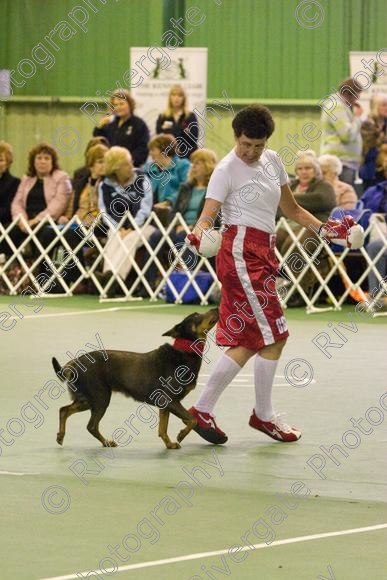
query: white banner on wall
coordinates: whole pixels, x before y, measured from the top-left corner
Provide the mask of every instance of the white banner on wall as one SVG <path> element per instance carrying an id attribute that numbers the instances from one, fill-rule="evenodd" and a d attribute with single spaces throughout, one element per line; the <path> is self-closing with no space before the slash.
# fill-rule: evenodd
<path id="1" fill-rule="evenodd" d="M 0 69 L 0 95 L 3 96 L 7 96 L 7 97 L 11 95 L 10 70 L 6 69 Z"/>
<path id="2" fill-rule="evenodd" d="M 387 94 L 387 60 L 384 54 L 373 52 L 351 52 L 349 53 L 350 69 L 350 74 L 357 84 L 363 88 L 359 101 L 364 109 L 365 113 L 368 114 L 370 110 L 370 102 L 373 96 L 379 93 Z"/>
<path id="3" fill-rule="evenodd" d="M 169 91 L 172 85 L 179 84 L 184 88 L 188 99 L 188 106 L 190 110 L 196 109 L 201 112 L 205 110 L 207 95 L 207 48 L 177 48 L 173 50 L 166 48 L 158 49 L 162 58 L 151 58 L 153 48 L 141 47 L 132 47 L 130 53 L 131 71 L 142 71 L 137 76 L 136 87 L 132 81 L 131 93 L 136 102 L 136 114 L 145 120 L 152 134 L 155 134 L 157 116 L 166 109 Z M 145 60 L 146 56 L 146 64 L 141 70 L 141 63 Z"/>

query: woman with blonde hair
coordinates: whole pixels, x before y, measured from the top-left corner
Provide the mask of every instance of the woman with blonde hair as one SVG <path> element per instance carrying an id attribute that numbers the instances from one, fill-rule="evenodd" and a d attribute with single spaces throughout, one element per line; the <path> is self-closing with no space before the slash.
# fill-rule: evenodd
<path id="1" fill-rule="evenodd" d="M 325 155 L 321 155 L 318 160 L 320 165 L 323 179 L 332 185 L 336 195 L 336 205 L 344 209 L 351 209 L 355 208 L 358 199 L 354 188 L 350 185 L 340 180 L 339 177 L 342 171 L 342 164 L 340 160 L 337 156 L 327 154 Z"/>
<path id="2" fill-rule="evenodd" d="M 336 196 L 332 185 L 321 178 L 321 169 L 316 155 L 313 150 L 298 151 L 298 155 L 295 165 L 296 178 L 290 181 L 289 185 L 298 204 L 320 221 L 326 221 L 336 204 Z M 277 232 L 276 246 L 283 257 L 293 243 L 292 238 L 284 228 L 280 228 Z M 300 284 L 306 294 L 310 292 L 316 282 L 315 274 L 310 268 L 304 275 Z M 319 243 L 318 235 L 307 228 L 298 240 L 300 245 L 308 244 L 312 241 Z M 322 276 L 326 275 L 329 270 L 327 257 L 322 251 L 319 255 L 317 268 Z M 304 306 L 304 299 L 295 291 L 287 302 L 288 307 Z M 300 264 L 305 261 L 301 251 L 296 246 L 292 251 L 293 260 L 298 259 Z M 294 234 L 298 235 L 302 227 L 294 221 L 287 219 L 289 227 L 293 230 Z"/>
<path id="3" fill-rule="evenodd" d="M 191 231 L 201 213 L 205 200 L 208 183 L 217 163 L 217 159 L 216 155 L 212 150 L 203 148 L 195 151 L 190 158 L 191 166 L 188 176 L 187 181 L 181 185 L 178 194 L 173 211 L 173 218 L 176 213 L 180 213 L 188 227 Z M 177 225 L 169 234 L 172 241 L 177 248 L 182 247 L 187 231 L 182 225 Z M 152 262 L 145 274 L 145 276 L 151 288 L 155 288 L 156 279 L 158 271 L 156 264 Z M 157 229 L 149 239 L 149 243 L 153 250 L 156 248 L 162 237 L 162 233 Z M 194 258 L 189 250 L 182 257 L 187 264 L 191 263 Z M 137 293 L 138 296 L 145 297 L 149 295 L 144 286 L 140 287 Z M 143 266 L 147 262 L 150 256 L 149 252 L 145 252 L 143 259 Z"/>
<path id="4" fill-rule="evenodd" d="M 379 93 L 372 98 L 371 103 L 371 109 L 369 118 L 373 121 L 376 127 L 381 138 L 381 140 L 387 138 L 387 93 Z"/>
<path id="5" fill-rule="evenodd" d="M 102 275 L 96 273 L 102 285 L 108 284 L 108 294 L 112 295 L 115 290 L 115 285 L 109 281 L 112 276 L 119 276 L 124 282 L 132 267 L 131 259 L 142 243 L 128 218 L 129 214 L 138 226 L 142 227 L 151 212 L 153 197 L 150 180 L 142 171 L 134 168 L 132 158 L 127 149 L 116 146 L 109 149 L 104 156 L 105 176 L 99 185 L 99 208 L 103 216 L 104 223 L 109 226 L 108 241 L 105 247 L 105 258 Z M 153 233 L 154 227 L 149 225 L 142 229 L 143 236 L 147 238 Z M 122 222 L 125 215 L 126 219 Z"/>
<path id="6" fill-rule="evenodd" d="M 98 185 L 104 174 L 105 169 L 104 164 L 104 156 L 109 148 L 102 144 L 96 144 L 87 150 L 85 154 L 85 166 L 87 170 L 87 174 L 77 179 L 73 179 L 73 185 L 74 191 L 70 207 L 68 213 L 69 218 L 76 214 L 85 226 L 90 226 L 99 214 L 98 201 Z"/>
<path id="7" fill-rule="evenodd" d="M 149 130 L 145 122 L 139 117 L 133 114 L 135 107 L 135 102 L 129 91 L 125 89 L 117 89 L 113 93 L 110 99 L 110 112 L 103 117 L 98 125 L 93 132 L 93 136 L 102 136 L 106 138 L 111 146 L 120 146 L 126 148 L 131 154 L 133 161 L 134 167 L 141 167 L 145 162 L 148 156 L 148 143 L 150 135 Z"/>
<path id="8" fill-rule="evenodd" d="M 177 142 L 177 154 L 181 157 L 189 158 L 192 153 L 198 148 L 198 124 L 196 115 L 188 109 L 186 93 L 181 85 L 173 85 L 169 91 L 167 108 L 158 118 L 156 122 L 156 134 L 164 133 L 173 135 Z"/>

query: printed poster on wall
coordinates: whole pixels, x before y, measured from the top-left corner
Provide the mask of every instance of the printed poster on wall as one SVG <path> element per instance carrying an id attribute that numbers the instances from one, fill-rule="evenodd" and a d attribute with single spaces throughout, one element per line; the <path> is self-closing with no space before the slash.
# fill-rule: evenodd
<path id="1" fill-rule="evenodd" d="M 352 51 L 349 53 L 350 67 L 350 74 L 357 84 L 363 88 L 359 101 L 367 115 L 370 110 L 370 102 L 373 96 L 379 93 L 383 93 L 387 94 L 387 50 L 376 52 L 368 52 Z"/>
<path id="2" fill-rule="evenodd" d="M 131 70 L 137 73 L 131 80 L 131 93 L 136 102 L 136 114 L 145 120 L 153 137 L 155 133 L 157 116 L 166 109 L 169 91 L 172 85 L 179 84 L 184 88 L 188 98 L 188 107 L 191 111 L 195 109 L 203 113 L 206 106 L 207 92 L 207 48 L 176 48 L 172 50 L 165 47 L 161 48 L 132 47 L 130 53 Z"/>

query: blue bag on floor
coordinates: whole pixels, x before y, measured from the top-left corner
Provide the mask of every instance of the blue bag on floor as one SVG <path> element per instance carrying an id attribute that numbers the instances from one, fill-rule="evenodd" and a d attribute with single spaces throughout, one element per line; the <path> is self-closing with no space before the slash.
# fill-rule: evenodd
<path id="1" fill-rule="evenodd" d="M 202 292 L 205 295 L 214 280 L 209 272 L 199 271 L 195 276 L 195 281 Z M 188 279 L 187 274 L 182 271 L 174 271 L 169 275 L 169 280 L 175 288 L 177 293 L 180 293 Z M 182 303 L 199 304 L 201 300 L 191 282 L 186 289 L 182 297 Z M 166 302 L 171 303 L 175 303 L 175 297 L 171 289 L 167 283 L 165 286 Z"/>

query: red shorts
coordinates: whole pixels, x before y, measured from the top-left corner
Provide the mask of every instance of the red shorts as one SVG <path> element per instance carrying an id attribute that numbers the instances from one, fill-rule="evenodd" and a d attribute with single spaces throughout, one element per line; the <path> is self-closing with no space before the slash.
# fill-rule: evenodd
<path id="1" fill-rule="evenodd" d="M 222 285 L 219 322 L 217 326 L 216 337 L 217 344 L 223 346 L 240 346 L 257 351 L 266 346 L 284 339 L 288 336 L 287 326 L 275 287 L 275 279 L 278 269 L 278 262 L 275 256 L 275 236 L 251 227 L 234 225 L 228 226 L 223 235 L 222 244 L 216 259 L 217 275 Z"/>

